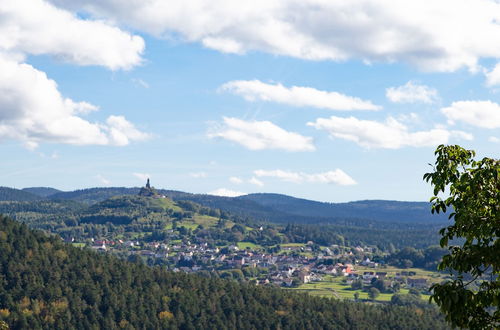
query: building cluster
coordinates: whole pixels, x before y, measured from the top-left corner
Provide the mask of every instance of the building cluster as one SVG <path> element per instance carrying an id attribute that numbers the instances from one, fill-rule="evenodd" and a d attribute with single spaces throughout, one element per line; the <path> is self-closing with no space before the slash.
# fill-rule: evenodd
<path id="1" fill-rule="evenodd" d="M 284 246 L 277 253 L 265 253 L 260 249 L 240 249 L 235 244 L 222 247 L 212 247 L 205 242 L 173 241 L 169 244 L 162 242 L 142 242 L 135 240 L 118 240 L 114 241 L 96 240 L 91 243 L 91 248 L 102 251 L 118 251 L 160 261 L 173 271 L 191 273 L 203 270 L 211 272 L 215 271 L 222 272 L 231 270 L 248 268 L 257 270 L 253 274 L 253 279 L 257 285 L 271 284 L 289 287 L 303 283 L 321 281 L 325 275 L 336 276 L 345 276 L 347 285 L 356 280 L 361 280 L 365 285 L 369 285 L 375 279 L 388 280 L 392 283 L 397 282 L 412 287 L 423 289 L 428 287 L 427 279 L 413 278 L 415 274 L 411 272 L 402 272 L 397 274 L 389 279 L 386 272 L 378 271 L 379 263 L 371 261 L 366 255 L 362 260 L 351 263 L 339 262 L 339 257 L 352 256 L 352 251 L 345 252 L 341 255 L 336 255 L 331 251 L 340 248 L 334 245 L 315 251 L 311 248 L 313 241 L 306 245 Z M 356 247 L 356 252 L 368 252 L 372 250 L 368 247 Z M 355 269 L 358 265 L 365 269 L 370 267 L 375 270 L 359 272 Z"/>

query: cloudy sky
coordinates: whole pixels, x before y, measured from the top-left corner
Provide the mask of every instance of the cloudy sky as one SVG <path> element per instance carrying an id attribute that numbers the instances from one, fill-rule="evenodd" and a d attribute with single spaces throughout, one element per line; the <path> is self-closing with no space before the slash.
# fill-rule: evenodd
<path id="1" fill-rule="evenodd" d="M 438 144 L 457 144 L 477 150 L 478 156 L 500 157 L 500 4 L 492 0 L 442 0 L 427 2 L 404 0 L 278 0 L 274 1 L 190 0 L 178 1 L 156 0 L 4 0 L 0 2 L 0 146 L 2 153 L 0 185 L 14 187 L 49 186 L 64 190 L 103 186 L 141 186 L 148 176 L 156 187 L 190 192 L 229 195 L 259 192 L 277 192 L 310 199 L 335 202 L 368 199 L 427 200 L 432 191 L 421 179 L 434 160 L 433 151 Z"/>

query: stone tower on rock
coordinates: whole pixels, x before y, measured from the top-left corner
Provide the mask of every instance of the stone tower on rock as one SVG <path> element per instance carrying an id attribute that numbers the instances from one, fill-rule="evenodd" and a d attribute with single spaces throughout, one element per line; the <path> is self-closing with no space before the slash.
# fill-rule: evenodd
<path id="1" fill-rule="evenodd" d="M 146 186 L 141 188 L 138 195 L 140 196 L 151 197 L 157 197 L 157 198 L 161 197 L 154 187 L 151 187 L 150 183 L 150 179 L 148 177 L 147 181 Z"/>

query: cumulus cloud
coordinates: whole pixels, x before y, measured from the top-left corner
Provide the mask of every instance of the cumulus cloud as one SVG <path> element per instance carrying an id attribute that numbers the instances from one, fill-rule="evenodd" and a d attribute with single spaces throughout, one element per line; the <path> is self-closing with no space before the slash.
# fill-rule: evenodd
<path id="1" fill-rule="evenodd" d="M 208 135 L 211 138 L 219 137 L 239 144 L 251 150 L 278 149 L 294 152 L 301 151 L 314 151 L 315 148 L 311 137 L 306 137 L 294 132 L 289 132 L 268 121 L 247 121 L 235 118 L 224 117 L 224 123 L 221 127 L 213 128 Z"/>
<path id="2" fill-rule="evenodd" d="M 256 80 L 244 81 L 246 80 L 235 80 L 223 84 L 220 88 L 221 91 L 228 91 L 241 96 L 250 101 L 254 101 L 258 100 L 281 103 L 298 107 L 313 107 L 334 110 L 378 110 L 382 107 L 373 104 L 372 102 L 349 96 L 339 93 L 319 90 L 309 87 L 297 87 L 299 86 L 286 87 L 281 84 L 269 84 Z"/>
<path id="3" fill-rule="evenodd" d="M 43 0 L 7 0 L 0 3 L 0 11 L 2 15 L 0 22 L 0 52 L 20 56 L 27 54 L 37 55 L 46 54 L 52 55 L 60 59 L 79 65 L 96 65 L 103 66 L 113 69 L 129 69 L 141 63 L 141 55 L 144 49 L 144 41 L 141 37 L 132 35 L 103 21 L 79 19 L 72 13 L 54 6 Z"/>
<path id="4" fill-rule="evenodd" d="M 450 131 L 443 128 L 436 128 L 426 131 L 410 132 L 407 126 L 389 116 L 385 122 L 381 122 L 366 120 L 362 120 L 352 117 L 345 118 L 333 116 L 329 118 L 319 118 L 314 122 L 310 122 L 306 124 L 317 129 L 327 131 L 331 137 L 352 141 L 365 148 L 377 148 L 398 149 L 407 146 L 417 147 L 434 146 L 447 143 L 451 137 L 470 140 L 473 138 L 470 134 L 459 131 Z"/>
<path id="5" fill-rule="evenodd" d="M 488 140 L 489 141 L 495 143 L 500 143 L 500 138 L 494 136 L 490 136 Z"/>
<path id="6" fill-rule="evenodd" d="M 141 181 L 146 182 L 148 178 L 149 180 L 151 177 L 151 175 L 147 173 L 133 173 L 133 175 Z"/>
<path id="7" fill-rule="evenodd" d="M 78 145 L 113 145 L 122 146 L 134 141 L 146 140 L 149 135 L 138 130 L 122 116 L 109 116 L 105 123 L 92 123 L 77 115 L 96 110 L 95 106 L 85 102 L 76 102 L 70 99 L 62 97 L 57 88 L 57 84 L 42 72 L 27 64 L 22 64 L 0 57 L 0 140 L 13 139 L 22 141 L 29 148 L 33 149 L 41 142 L 51 142 Z"/>
<path id="8" fill-rule="evenodd" d="M 264 183 L 260 180 L 255 177 L 252 177 L 248 182 L 251 184 L 256 185 L 261 187 L 264 186 Z"/>
<path id="9" fill-rule="evenodd" d="M 312 0 L 266 1 L 262 0 L 247 2 L 220 0 L 202 0 L 170 1 L 156 0 L 140 1 L 92 0 L 52 0 L 52 2 L 75 11 L 87 11 L 98 17 L 106 17 L 162 37 L 179 38 L 188 42 L 201 42 L 204 46 L 224 52 L 239 54 L 254 50 L 312 60 L 332 60 L 339 61 L 354 58 L 369 61 L 393 62 L 398 61 L 412 64 L 424 70 L 437 71 L 454 71 L 464 67 L 477 71 L 479 58 L 500 58 L 500 43 L 491 41 L 500 39 L 500 2 L 492 0 L 444 0 L 428 2 L 409 0 L 377 0 L 331 1 Z"/>
<path id="10" fill-rule="evenodd" d="M 236 191 L 231 190 L 224 188 L 221 188 L 208 192 L 209 195 L 221 196 L 226 197 L 236 197 L 244 195 L 248 194 L 247 193 Z"/>
<path id="11" fill-rule="evenodd" d="M 493 69 L 489 71 L 487 70 L 485 70 L 486 80 L 486 84 L 489 86 L 499 85 L 500 83 L 500 63 L 497 63 Z"/>
<path id="12" fill-rule="evenodd" d="M 303 178 L 301 174 L 297 172 L 287 171 L 278 169 L 276 170 L 258 170 L 254 171 L 254 174 L 258 177 L 272 177 L 277 178 L 283 181 L 291 182 L 295 183 L 299 183 L 303 181 Z"/>
<path id="13" fill-rule="evenodd" d="M 84 101 L 78 102 L 63 97 L 58 90 L 56 82 L 48 78 L 45 73 L 24 62 L 26 56 L 46 54 L 77 65 L 100 65 L 113 70 L 120 69 L 129 69 L 141 63 L 141 55 L 144 49 L 144 42 L 141 37 L 132 35 L 102 21 L 81 19 L 67 10 L 60 9 L 45 1 L 39 0 L 29 0 L 23 1 L 7 0 L 0 2 L 0 140 L 13 139 L 21 141 L 27 148 L 34 149 L 42 142 L 63 143 L 77 145 L 112 145 L 121 146 L 148 138 L 148 134 L 141 132 L 131 123 L 121 116 L 109 116 L 105 123 L 90 122 L 81 116 L 98 110 L 97 106 Z"/>
<path id="14" fill-rule="evenodd" d="M 230 177 L 229 180 L 231 183 L 236 184 L 242 184 L 243 182 L 243 180 L 241 178 L 237 177 Z"/>
<path id="15" fill-rule="evenodd" d="M 307 182 L 314 183 L 327 183 L 341 185 L 352 185 L 356 184 L 356 181 L 343 171 L 341 169 L 337 169 L 330 171 L 322 173 L 309 174 L 300 172 L 295 172 L 278 169 L 276 170 L 257 170 L 253 173 L 258 177 L 271 177 L 276 178 L 283 181 L 297 183 Z"/>
<path id="16" fill-rule="evenodd" d="M 398 103 L 433 103 L 437 98 L 437 90 L 436 90 L 425 85 L 420 85 L 416 84 L 409 80 L 406 84 L 398 87 L 391 87 L 386 89 L 386 96 L 391 102 Z"/>
<path id="17" fill-rule="evenodd" d="M 488 101 L 457 101 L 459 102 L 454 102 L 448 107 L 442 108 L 441 111 L 448 119 L 448 123 L 453 125 L 457 122 L 462 122 L 474 126 L 490 129 L 500 128 L 500 105 L 494 102 Z"/>
<path id="18" fill-rule="evenodd" d="M 108 131 L 109 139 L 112 145 L 123 146 L 128 144 L 132 141 L 142 141 L 148 139 L 150 136 L 150 134 L 142 132 L 136 129 L 134 125 L 128 121 L 122 116 L 112 116 L 114 115 L 108 117 L 106 121 L 107 125 L 108 126 L 104 128 Z"/>
<path id="19" fill-rule="evenodd" d="M 100 174 L 99 174 L 95 177 L 99 180 L 98 181 L 105 185 L 110 185 L 111 183 L 112 182 L 108 179 L 104 177 Z"/>

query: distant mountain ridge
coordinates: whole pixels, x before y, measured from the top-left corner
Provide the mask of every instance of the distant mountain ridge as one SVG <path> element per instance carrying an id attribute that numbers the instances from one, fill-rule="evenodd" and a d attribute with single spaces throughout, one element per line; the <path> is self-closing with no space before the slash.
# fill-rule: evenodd
<path id="1" fill-rule="evenodd" d="M 280 194 L 264 193 L 251 194 L 238 197 L 225 197 L 202 194 L 194 194 L 178 191 L 158 189 L 159 193 L 175 200 L 189 200 L 207 207 L 221 209 L 242 217 L 249 217 L 262 221 L 281 223 L 329 223 L 345 225 L 373 225 L 377 223 L 436 224 L 445 222 L 447 218 L 445 215 L 431 215 L 429 202 L 410 202 L 379 200 L 372 200 L 356 201 L 345 203 L 327 203 L 298 198 Z M 0 200 L 15 200 L 26 201 L 46 198 L 52 200 L 71 200 L 91 204 L 98 203 L 114 196 L 125 195 L 138 195 L 140 188 L 115 187 L 97 188 L 91 188 L 65 192 L 46 187 L 34 187 L 21 190 L 9 188 L 0 188 Z"/>
<path id="2" fill-rule="evenodd" d="M 53 195 L 57 193 L 59 193 L 63 192 L 59 190 L 54 188 L 48 187 L 31 187 L 27 188 L 23 188 L 22 191 L 28 192 L 35 195 L 42 197 L 47 197 Z"/>
<path id="3" fill-rule="evenodd" d="M 115 196 L 124 195 L 136 195 L 140 192 L 140 188 L 112 187 L 106 187 L 102 188 L 90 188 L 78 190 L 67 192 L 60 192 L 48 197 L 51 199 L 72 200 L 88 204 L 92 204 L 100 202 Z"/>
<path id="4" fill-rule="evenodd" d="M 0 187 L 0 201 L 33 201 L 43 199 L 43 197 L 37 195 L 29 192 L 13 188 L 5 187 Z"/>
<path id="5" fill-rule="evenodd" d="M 271 207 L 272 209 L 295 215 L 321 217 L 337 217 L 341 218 L 352 217 L 367 219 L 383 218 L 385 221 L 394 222 L 434 222 L 440 217 L 431 214 L 430 209 L 430 204 L 427 202 L 408 202 L 384 200 L 371 200 L 355 201 L 344 203 L 327 203 L 297 198 L 286 195 L 263 193 L 251 194 L 238 197 L 240 199 L 253 201 L 263 206 Z M 373 211 L 377 211 L 375 216 Z"/>

